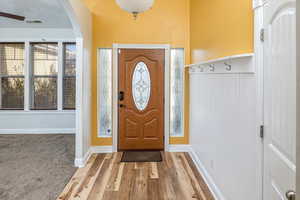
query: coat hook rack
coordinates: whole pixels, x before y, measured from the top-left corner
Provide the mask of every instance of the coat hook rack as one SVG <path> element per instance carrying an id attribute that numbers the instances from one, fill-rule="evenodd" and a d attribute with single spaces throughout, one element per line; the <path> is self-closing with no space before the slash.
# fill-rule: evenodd
<path id="1" fill-rule="evenodd" d="M 226 65 L 226 70 L 229 71 L 231 71 L 232 67 L 232 65 L 225 62 L 224 63 L 225 67 Z"/>

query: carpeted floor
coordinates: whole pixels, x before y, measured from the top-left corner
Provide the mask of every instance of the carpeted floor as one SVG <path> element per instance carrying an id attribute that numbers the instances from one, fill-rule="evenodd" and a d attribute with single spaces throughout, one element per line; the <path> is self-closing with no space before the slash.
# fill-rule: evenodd
<path id="1" fill-rule="evenodd" d="M 76 170 L 74 166 L 75 136 L 73 135 L 0 135 L 0 200 L 55 200 L 56 198 L 62 191 Z"/>

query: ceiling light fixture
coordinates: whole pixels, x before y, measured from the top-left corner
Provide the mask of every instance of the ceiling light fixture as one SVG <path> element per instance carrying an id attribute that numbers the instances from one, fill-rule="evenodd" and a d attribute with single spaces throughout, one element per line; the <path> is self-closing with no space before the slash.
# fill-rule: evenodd
<path id="1" fill-rule="evenodd" d="M 116 1 L 119 6 L 119 7 L 128 12 L 132 13 L 134 17 L 134 19 L 136 19 L 138 14 L 144 12 L 148 10 L 153 6 L 154 0 L 116 0 Z"/>

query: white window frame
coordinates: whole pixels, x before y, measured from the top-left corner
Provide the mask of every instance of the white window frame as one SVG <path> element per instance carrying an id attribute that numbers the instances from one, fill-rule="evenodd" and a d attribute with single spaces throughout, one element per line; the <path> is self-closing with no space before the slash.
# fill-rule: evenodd
<path id="1" fill-rule="evenodd" d="M 24 84 L 25 82 L 25 65 L 24 67 L 24 71 L 23 75 L 1 75 L 0 73 L 0 108 L 2 108 L 2 78 L 24 78 Z M 1 44 L 24 44 L 24 55 L 25 53 L 25 43 L 23 42 L 1 42 Z M 25 100 L 24 103 L 23 109 L 0 109 L 3 111 L 11 111 L 9 110 L 18 111 L 23 111 L 25 108 Z M 25 97 L 25 88 L 24 89 L 24 99 Z M 25 54 L 24 57 L 24 63 L 26 62 L 25 59 Z M 25 85 L 23 86 L 25 87 Z"/>
<path id="2" fill-rule="evenodd" d="M 62 57 L 59 57 L 63 60 L 59 61 L 61 64 L 61 68 L 59 70 L 61 69 L 61 71 L 59 71 L 59 74 L 62 87 L 60 89 L 62 90 L 59 92 L 61 95 L 61 99 L 58 99 L 61 101 L 58 101 L 58 106 L 61 105 L 61 110 L 76 110 L 76 103 L 75 101 L 74 108 L 75 109 L 64 109 L 64 78 L 68 77 L 69 78 L 71 77 L 77 79 L 76 73 L 77 69 L 76 61 L 75 64 L 75 74 L 73 75 L 66 75 L 65 72 L 65 45 L 72 44 L 74 44 L 76 48 L 76 56 L 77 54 L 77 47 L 76 42 L 62 42 L 61 51 L 59 55 Z M 75 94 L 76 92 L 76 86 L 75 87 Z M 76 98 L 76 93 L 75 95 L 75 100 Z M 76 85 L 76 81 L 75 80 L 75 85 Z M 77 55 L 76 58 L 74 59 L 77 59 Z"/>
<path id="3" fill-rule="evenodd" d="M 60 112 L 67 113 L 75 113 L 76 107 L 75 110 L 68 110 L 70 109 L 64 110 L 63 107 L 63 75 L 64 61 L 63 56 L 64 58 L 63 45 L 65 43 L 76 43 L 76 40 L 71 39 L 49 40 L 41 39 L 43 40 L 37 39 L 28 40 L 16 40 L 12 41 L 0 40 L 0 43 L 24 43 L 25 53 L 24 64 L 25 62 L 24 71 L 24 110 L 4 110 L 0 112 L 5 113 L 9 113 L 13 112 L 14 113 L 18 112 L 37 113 L 62 113 Z M 32 58 L 31 43 L 58 43 L 58 63 L 57 86 L 57 110 L 31 110 L 31 102 L 33 98 L 31 94 L 32 90 L 32 73 L 33 67 Z"/>
<path id="4" fill-rule="evenodd" d="M 56 42 L 40 42 L 36 43 L 31 43 L 30 46 L 30 62 L 30 76 L 29 74 L 30 80 L 30 90 L 31 94 L 29 98 L 30 98 L 30 110 L 57 110 L 61 111 L 62 109 L 62 102 L 61 100 L 63 95 L 61 91 L 62 91 L 63 83 L 61 80 L 62 79 L 63 63 L 62 45 L 61 41 L 60 43 Z M 56 59 L 57 67 L 57 75 L 36 75 L 34 71 L 33 54 L 33 49 L 31 49 L 32 46 L 38 44 L 56 44 L 57 46 L 57 61 Z M 35 94 L 33 89 L 34 87 L 34 82 L 35 78 L 56 78 L 57 87 L 56 90 L 57 99 L 56 101 L 57 105 L 56 109 L 37 109 L 33 108 L 34 102 L 34 94 Z"/>

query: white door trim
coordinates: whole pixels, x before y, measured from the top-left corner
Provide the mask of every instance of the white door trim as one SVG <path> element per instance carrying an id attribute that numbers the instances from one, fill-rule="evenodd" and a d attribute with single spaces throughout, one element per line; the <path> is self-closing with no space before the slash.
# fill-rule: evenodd
<path id="1" fill-rule="evenodd" d="M 264 61 L 263 47 L 264 43 L 260 38 L 261 34 L 261 30 L 264 28 L 263 23 L 263 2 L 260 0 L 254 0 L 255 5 L 253 9 L 254 15 L 254 61 L 256 76 L 256 88 L 257 100 L 256 98 L 257 105 L 256 109 L 257 111 L 257 115 L 256 119 L 257 121 L 256 132 L 259 136 L 261 126 L 264 125 L 264 73 L 263 63 Z M 264 144 L 262 138 L 260 145 L 258 145 L 259 149 L 257 150 L 258 156 L 259 174 L 260 180 L 258 185 L 259 189 L 259 200 L 263 200 L 263 182 L 264 158 L 263 156 L 264 152 Z"/>
<path id="2" fill-rule="evenodd" d="M 129 49 L 165 49 L 165 88 L 164 95 L 165 93 L 164 116 L 164 135 L 165 151 L 169 151 L 169 147 L 170 125 L 170 45 L 166 44 L 157 44 L 159 45 L 153 44 L 113 44 L 113 65 L 112 74 L 113 78 L 112 91 L 112 101 L 113 101 L 112 105 L 113 109 L 112 118 L 112 130 L 113 148 L 113 152 L 117 152 L 118 150 L 118 93 L 118 49 L 122 48 Z"/>

